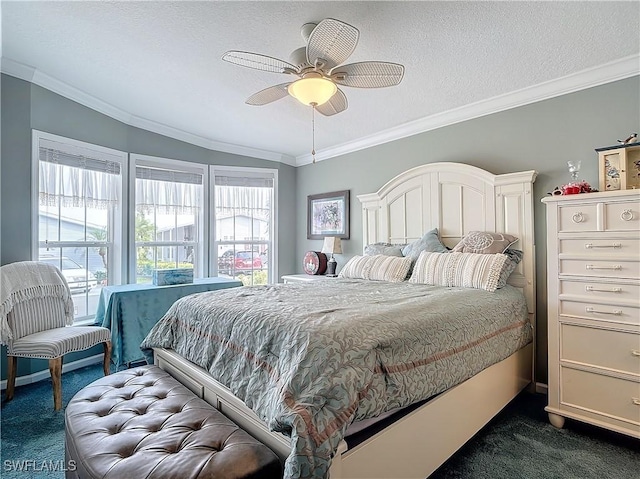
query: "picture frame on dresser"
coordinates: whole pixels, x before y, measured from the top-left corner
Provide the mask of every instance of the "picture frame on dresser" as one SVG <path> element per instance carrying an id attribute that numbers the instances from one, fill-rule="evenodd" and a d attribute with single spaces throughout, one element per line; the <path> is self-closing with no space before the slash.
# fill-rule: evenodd
<path id="1" fill-rule="evenodd" d="M 553 425 L 562 429 L 567 417 L 640 439 L 640 188 L 594 193 L 545 197 L 542 201 L 546 206 L 547 217 L 548 327 L 548 404 L 546 410 Z"/>
<path id="2" fill-rule="evenodd" d="M 307 197 L 308 206 L 307 211 L 307 239 L 323 239 L 328 236 L 334 236 L 343 239 L 349 239 L 350 234 L 349 223 L 349 216 L 350 190 L 342 190 L 333 192 L 311 195 Z"/>
<path id="3" fill-rule="evenodd" d="M 599 148 L 595 150 L 598 154 L 599 186 L 599 191 L 611 191 L 631 189 L 640 189 L 640 142 L 635 143 Z"/>

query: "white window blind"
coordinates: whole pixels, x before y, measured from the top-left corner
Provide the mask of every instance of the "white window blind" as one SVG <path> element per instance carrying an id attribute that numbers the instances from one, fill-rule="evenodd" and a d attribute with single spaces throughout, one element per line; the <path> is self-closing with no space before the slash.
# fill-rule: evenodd
<path id="1" fill-rule="evenodd" d="M 250 172 L 243 172 L 244 176 L 215 175 L 215 205 L 217 209 L 224 210 L 242 210 L 246 213 L 252 210 L 261 210 L 268 211 L 271 207 L 273 193 L 274 181 L 273 177 L 256 176 L 252 176 Z"/>
<path id="2" fill-rule="evenodd" d="M 60 203 L 64 206 L 80 206 L 85 205 L 92 208 L 106 208 L 111 204 L 117 204 L 119 200 L 120 168 L 119 162 L 66 152 L 48 147 L 39 147 L 39 201 L 40 205 L 56 206 Z"/>
<path id="3" fill-rule="evenodd" d="M 139 212 L 154 210 L 166 213 L 195 213 L 203 205 L 203 174 L 177 170 L 144 166 L 136 166 L 135 172 L 136 176 L 136 208 Z"/>

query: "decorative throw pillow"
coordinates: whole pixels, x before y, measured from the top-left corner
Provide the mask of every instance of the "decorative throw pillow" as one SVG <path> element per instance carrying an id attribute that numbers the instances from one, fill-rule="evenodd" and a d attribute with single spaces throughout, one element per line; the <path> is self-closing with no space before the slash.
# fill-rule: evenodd
<path id="1" fill-rule="evenodd" d="M 476 231 L 471 231 L 461 239 L 459 243 L 453 248 L 452 252 L 490 254 L 502 253 L 513 244 L 518 241 L 517 237 L 507 234 Z"/>
<path id="2" fill-rule="evenodd" d="M 371 265 L 367 279 L 392 282 L 402 282 L 407 278 L 412 262 L 410 258 L 379 255 L 371 256 Z"/>
<path id="3" fill-rule="evenodd" d="M 517 266 L 521 261 L 523 257 L 523 251 L 509 248 L 504 253 L 508 258 L 502 271 L 499 279 L 497 289 L 504 287 L 508 282 L 510 276 L 515 270 Z"/>
<path id="4" fill-rule="evenodd" d="M 441 243 L 438 234 L 438 229 L 434 228 L 426 233 L 422 238 L 407 245 L 402 249 L 403 256 L 411 258 L 415 262 L 418 258 L 422 251 L 446 253 L 448 250 L 446 246 Z"/>
<path id="5" fill-rule="evenodd" d="M 355 256 L 350 259 L 340 272 L 339 277 L 345 278 L 375 280 L 393 282 L 399 282 L 404 281 L 408 274 L 409 269 L 412 263 L 411 259 L 407 258 L 384 255 L 376 255 L 372 256 Z"/>
<path id="6" fill-rule="evenodd" d="M 364 279 L 366 273 L 370 267 L 370 265 L 368 260 L 369 256 L 364 256 L 356 255 L 349 259 L 348 261 L 341 270 L 337 276 L 343 278 L 360 279 Z"/>
<path id="7" fill-rule="evenodd" d="M 507 266 L 508 256 L 503 254 L 451 253 L 438 253 L 422 252 L 418 258 L 409 282 L 433 285 L 482 289 L 492 292 L 498 288 L 503 270 Z"/>
<path id="8" fill-rule="evenodd" d="M 406 245 L 402 244 L 380 243 L 376 243 L 365 246 L 364 255 L 370 256 L 377 255 L 382 255 L 402 257 L 403 255 L 402 250 Z"/>
<path id="9" fill-rule="evenodd" d="M 510 276 L 516 268 L 518 263 L 514 261 L 507 257 L 507 259 L 500 273 L 496 287 L 496 289 L 502 288 L 506 285 L 508 280 Z"/>

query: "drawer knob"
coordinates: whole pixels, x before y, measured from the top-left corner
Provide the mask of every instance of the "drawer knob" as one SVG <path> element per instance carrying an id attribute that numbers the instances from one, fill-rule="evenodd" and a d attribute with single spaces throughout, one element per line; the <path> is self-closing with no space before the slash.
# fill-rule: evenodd
<path id="1" fill-rule="evenodd" d="M 601 248 L 621 248 L 623 244 L 619 243 L 614 243 L 610 245 L 595 245 L 591 243 L 584 244 L 586 249 Z"/>
<path id="2" fill-rule="evenodd" d="M 584 222 L 585 218 L 582 212 L 577 212 L 572 215 L 572 221 L 575 223 L 580 223 Z"/>
<path id="3" fill-rule="evenodd" d="M 618 287 L 607 289 L 594 288 L 593 286 L 586 286 L 585 289 L 588 292 L 599 292 L 616 293 L 620 293 L 622 292 L 622 288 Z"/>
<path id="4" fill-rule="evenodd" d="M 633 356 L 640 357 L 640 350 L 632 350 L 631 353 Z"/>
<path id="5" fill-rule="evenodd" d="M 591 307 L 586 307 L 585 309 L 587 313 L 605 314 L 610 315 L 614 315 L 618 316 L 622 315 L 622 311 L 620 310 L 606 311 L 596 310 L 595 308 Z"/>
<path id="6" fill-rule="evenodd" d="M 621 219 L 625 221 L 631 221 L 634 217 L 633 213 L 631 209 L 625 209 L 621 214 Z"/>
<path id="7" fill-rule="evenodd" d="M 640 398 L 632 398 L 633 405 L 634 404 L 640 406 Z"/>

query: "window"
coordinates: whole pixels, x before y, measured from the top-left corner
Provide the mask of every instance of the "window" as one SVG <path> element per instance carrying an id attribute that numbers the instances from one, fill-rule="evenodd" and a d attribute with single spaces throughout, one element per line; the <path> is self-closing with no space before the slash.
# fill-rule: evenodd
<path id="1" fill-rule="evenodd" d="M 277 169 L 222 167 L 146 156 L 126 153 L 33 130 L 33 197 L 34 210 L 33 233 L 34 243 L 33 258 L 53 264 L 60 269 L 72 290 L 76 320 L 89 322 L 95 315 L 102 286 L 108 284 L 151 283 L 154 269 L 193 268 L 195 278 L 220 275 L 237 278 L 247 285 L 273 283 L 276 279 L 276 226 Z"/>
<path id="2" fill-rule="evenodd" d="M 134 237 L 135 252 L 131 272 L 132 281 L 139 283 L 151 283 L 154 269 L 194 268 L 194 277 L 204 277 L 208 275 L 207 266 L 205 233 L 206 203 L 205 199 L 206 185 L 206 165 L 131 154 L 132 177 L 136 178 L 133 187 L 134 209 L 132 216 L 132 229 Z"/>
<path id="3" fill-rule="evenodd" d="M 106 284 L 119 284 L 122 280 L 122 217 L 126 154 L 118 151 L 33 130 L 34 186 L 32 190 L 38 195 L 34 202 L 37 206 L 37 219 L 34 223 L 34 236 L 37 240 L 37 249 L 32 257 L 53 264 L 61 270 L 71 290 L 74 304 L 76 321 L 87 321 L 95 315 L 101 287 Z"/>
<path id="4" fill-rule="evenodd" d="M 275 212 L 276 170 L 249 168 L 234 168 L 212 167 L 211 173 L 213 186 L 212 209 L 214 218 L 213 233 L 212 271 L 216 270 L 218 275 L 240 279 L 246 285 L 274 283 L 276 271 L 271 265 L 275 265 Z"/>

